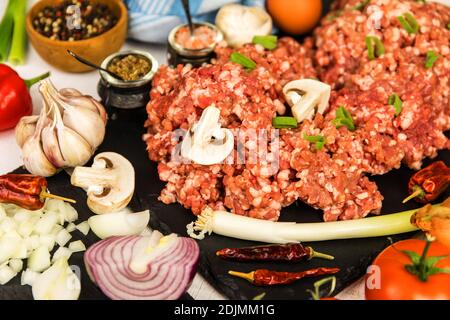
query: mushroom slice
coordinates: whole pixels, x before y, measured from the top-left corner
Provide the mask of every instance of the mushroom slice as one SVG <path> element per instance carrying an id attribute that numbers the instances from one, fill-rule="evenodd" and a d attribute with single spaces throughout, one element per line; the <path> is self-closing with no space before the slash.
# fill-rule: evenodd
<path id="1" fill-rule="evenodd" d="M 135 186 L 135 172 L 131 163 L 125 158 L 119 154 L 112 152 L 105 152 L 97 155 L 94 159 L 92 167 L 76 167 L 73 172 L 71 178 L 71 184 L 86 189 L 88 196 L 87 203 L 89 208 L 95 213 L 99 214 L 118 211 L 126 207 L 130 201 L 133 195 Z"/>
<path id="2" fill-rule="evenodd" d="M 299 80 L 295 80 L 288 83 L 284 86 L 283 91 L 284 96 L 291 109 L 294 116 L 299 123 L 306 119 L 312 119 L 317 112 L 321 114 L 327 109 L 331 92 L 331 88 L 328 84 L 312 79 L 303 79 Z"/>
<path id="3" fill-rule="evenodd" d="M 212 105 L 204 109 L 199 121 L 188 130 L 183 139 L 181 147 L 181 155 L 185 158 L 192 160 L 195 163 L 203 165 L 209 165 L 221 163 L 232 151 L 234 146 L 234 136 L 230 129 L 221 128 L 219 121 L 220 117 L 220 110 L 213 105 Z"/>

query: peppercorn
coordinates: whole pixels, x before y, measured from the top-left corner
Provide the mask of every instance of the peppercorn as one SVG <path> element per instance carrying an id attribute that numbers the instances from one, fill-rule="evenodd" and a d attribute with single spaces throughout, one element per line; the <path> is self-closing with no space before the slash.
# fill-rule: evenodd
<path id="1" fill-rule="evenodd" d="M 47 6 L 34 17 L 32 23 L 36 31 L 45 36 L 54 40 L 73 41 L 87 39 L 97 36 L 109 30 L 117 23 L 118 19 L 109 8 L 106 4 L 96 3 L 91 4 L 88 0 L 65 0 L 54 6 Z M 73 16 L 78 12 L 80 13 L 80 17 Z"/>

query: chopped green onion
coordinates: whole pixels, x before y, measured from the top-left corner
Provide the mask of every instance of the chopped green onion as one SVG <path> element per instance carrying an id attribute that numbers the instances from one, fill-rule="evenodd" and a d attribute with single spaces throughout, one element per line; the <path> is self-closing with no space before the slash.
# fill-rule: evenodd
<path id="1" fill-rule="evenodd" d="M 415 0 L 415 2 L 422 3 L 426 3 L 426 0 Z"/>
<path id="2" fill-rule="evenodd" d="M 242 65 L 245 69 L 250 70 L 251 70 L 255 69 L 257 65 L 256 64 L 253 60 L 249 58 L 244 55 L 237 52 L 233 52 L 230 57 L 230 61 Z"/>
<path id="3" fill-rule="evenodd" d="M 9 55 L 9 61 L 14 64 L 22 64 L 25 62 L 26 46 L 26 39 L 25 22 L 26 12 L 27 0 L 15 0 L 14 15 L 14 27 L 11 45 L 11 49 Z"/>
<path id="4" fill-rule="evenodd" d="M 5 61 L 8 55 L 9 50 L 12 37 L 14 21 L 14 9 L 15 5 L 14 1 L 10 0 L 7 7 L 4 15 L 0 24 L 0 62 Z"/>
<path id="5" fill-rule="evenodd" d="M 340 106 L 336 111 L 336 116 L 334 120 L 332 122 L 336 127 L 338 129 L 343 126 L 347 127 L 348 130 L 353 131 L 356 129 L 352 118 L 350 113 L 342 106 Z"/>
<path id="6" fill-rule="evenodd" d="M 385 53 L 385 49 L 383 44 L 379 38 L 375 36 L 366 36 L 365 41 L 367 47 L 369 60 L 373 60 L 377 57 L 379 57 Z"/>
<path id="7" fill-rule="evenodd" d="M 332 21 L 341 16 L 344 10 L 340 9 L 339 9 L 335 11 L 330 13 L 330 15 L 329 13 L 326 19 L 329 21 Z"/>
<path id="8" fill-rule="evenodd" d="M 358 10 L 360 11 L 364 9 L 370 2 L 370 0 L 365 0 L 360 3 L 352 7 L 353 10 Z"/>
<path id="9" fill-rule="evenodd" d="M 431 50 L 427 52 L 426 60 L 425 64 L 425 68 L 427 68 L 428 69 L 433 67 L 434 63 L 438 60 L 439 56 L 435 51 Z"/>
<path id="10" fill-rule="evenodd" d="M 308 135 L 304 133 L 303 136 L 304 139 L 310 142 L 315 144 L 315 148 L 318 150 L 322 150 L 326 142 L 326 140 L 324 136 L 318 135 Z"/>
<path id="11" fill-rule="evenodd" d="M 389 97 L 388 102 L 388 104 L 394 106 L 395 110 L 395 115 L 397 116 L 401 113 L 402 109 L 402 101 L 399 96 L 395 93 L 394 93 Z"/>
<path id="12" fill-rule="evenodd" d="M 252 40 L 253 45 L 254 44 L 258 44 L 262 45 L 265 49 L 272 50 L 276 48 L 277 46 L 277 41 L 278 37 L 274 35 L 269 35 L 265 36 L 254 36 Z"/>
<path id="13" fill-rule="evenodd" d="M 450 30 L 450 23 L 447 24 L 447 29 Z"/>
<path id="14" fill-rule="evenodd" d="M 276 117 L 272 119 L 272 123 L 273 127 L 278 129 L 291 128 L 296 128 L 298 124 L 296 119 L 293 117 Z"/>
<path id="15" fill-rule="evenodd" d="M 411 13 L 408 12 L 400 16 L 397 16 L 398 21 L 409 34 L 417 33 L 418 32 L 420 27 L 419 26 L 416 19 L 415 18 Z"/>

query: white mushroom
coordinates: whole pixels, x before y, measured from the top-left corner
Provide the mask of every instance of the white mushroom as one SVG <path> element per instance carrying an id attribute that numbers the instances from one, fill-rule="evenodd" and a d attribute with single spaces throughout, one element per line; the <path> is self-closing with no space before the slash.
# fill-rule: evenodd
<path id="1" fill-rule="evenodd" d="M 75 186 L 81 187 L 87 190 L 88 197 L 87 202 L 89 208 L 95 213 L 99 214 L 118 211 L 126 207 L 130 201 L 133 195 L 135 186 L 135 172 L 131 163 L 125 158 L 119 154 L 112 152 L 105 152 L 97 155 L 94 159 L 92 167 L 76 167 L 71 177 L 71 184 Z"/>
<path id="2" fill-rule="evenodd" d="M 251 43 L 254 36 L 259 35 L 263 36 L 272 34 L 272 20 L 270 16 L 263 8 L 257 7 L 250 7 L 237 4 L 229 4 L 222 7 L 219 11 L 216 17 L 216 25 L 222 32 L 229 46 L 234 47 L 239 47 L 246 43 Z"/>
<path id="3" fill-rule="evenodd" d="M 220 163 L 232 152 L 234 145 L 234 138 L 233 134 L 229 129 L 221 128 L 219 121 L 220 117 L 220 110 L 213 105 L 206 108 L 203 112 L 199 121 L 188 130 L 183 139 L 181 147 L 181 154 L 183 157 L 191 160 L 195 163 L 203 165 L 210 165 Z"/>
<path id="4" fill-rule="evenodd" d="M 306 119 L 312 119 L 317 112 L 321 114 L 327 109 L 331 92 L 331 88 L 328 84 L 312 79 L 301 79 L 292 81 L 286 84 L 283 89 L 283 93 L 287 102 L 291 108 L 293 115 L 299 123 Z"/>

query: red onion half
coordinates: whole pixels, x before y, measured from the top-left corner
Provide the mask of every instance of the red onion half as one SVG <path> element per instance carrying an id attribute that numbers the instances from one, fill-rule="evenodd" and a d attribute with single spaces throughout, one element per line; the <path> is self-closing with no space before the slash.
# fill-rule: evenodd
<path id="1" fill-rule="evenodd" d="M 171 300 L 178 299 L 189 287 L 196 272 L 199 256 L 199 248 L 196 242 L 192 239 L 173 235 L 168 245 L 159 246 L 150 253 L 145 253 L 150 244 L 153 248 L 155 242 L 154 237 L 133 236 L 111 237 L 98 242 L 89 248 L 84 255 L 85 264 L 90 277 L 109 298 L 116 300 Z M 146 260 L 139 260 L 147 262 L 143 273 L 137 273 L 129 266 L 136 260 L 137 255 L 145 255 Z"/>

